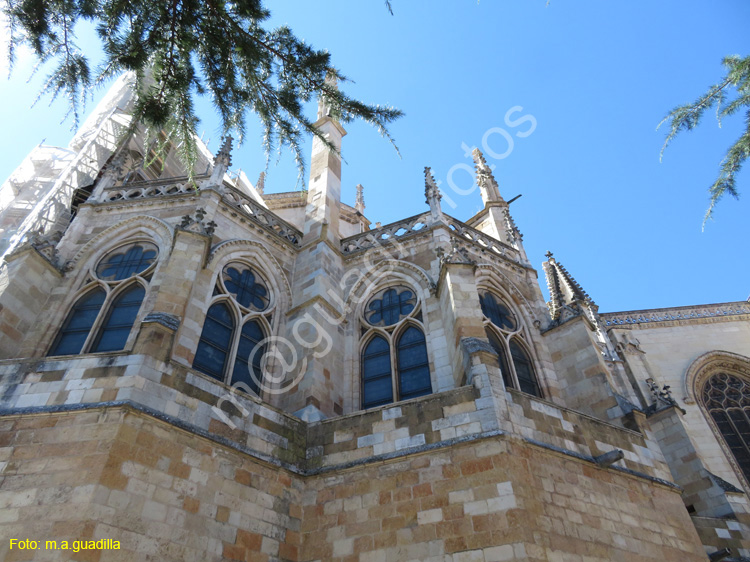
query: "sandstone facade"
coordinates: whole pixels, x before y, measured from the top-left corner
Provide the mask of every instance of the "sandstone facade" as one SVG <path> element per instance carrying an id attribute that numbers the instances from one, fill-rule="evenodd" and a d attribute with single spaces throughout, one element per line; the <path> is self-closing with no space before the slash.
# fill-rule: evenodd
<path id="1" fill-rule="evenodd" d="M 425 191 L 429 211 L 371 230 L 361 190 L 354 207 L 341 202 L 341 160 L 320 143 L 314 143 L 308 193 L 265 194 L 263 180 L 254 186 L 244 176 L 230 177 L 231 141 L 214 156 L 202 147 L 192 178 L 168 150 L 154 168 L 141 165 L 152 150 L 138 134 L 122 142 L 116 133 L 129 120 L 130 88 L 123 79 L 64 152 L 64 169 L 38 155 L 0 189 L 4 260 L 0 275 L 0 533 L 4 560 L 204 560 L 381 562 L 386 561 L 697 561 L 728 547 L 725 560 L 750 558 L 747 446 L 742 418 L 750 400 L 750 304 L 742 302 L 677 309 L 600 314 L 593 301 L 551 253 L 543 266 L 552 299 L 545 303 L 519 231 L 481 153 L 474 154 L 484 209 L 465 223 L 442 212 L 439 189 L 426 168 Z M 120 550 L 53 550 L 44 541 L 103 540 L 119 541 Z M 346 132 L 321 105 L 317 124 L 338 148 Z M 40 541 L 38 549 L 11 548 L 10 538 Z"/>

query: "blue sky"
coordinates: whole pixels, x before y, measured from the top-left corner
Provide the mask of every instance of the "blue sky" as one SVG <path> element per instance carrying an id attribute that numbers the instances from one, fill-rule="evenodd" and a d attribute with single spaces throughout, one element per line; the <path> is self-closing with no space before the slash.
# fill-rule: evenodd
<path id="1" fill-rule="evenodd" d="M 723 155 L 742 130 L 742 115 L 724 122 L 720 129 L 710 114 L 697 131 L 679 136 L 658 162 L 666 130 L 655 131 L 658 123 L 672 107 L 695 99 L 722 76 L 721 59 L 728 54 L 750 55 L 750 3 L 741 0 L 628 2 L 542 0 L 433 0 L 393 0 L 395 16 L 389 15 L 381 0 L 308 2 L 289 0 L 269 3 L 275 25 L 285 23 L 315 47 L 329 49 L 336 67 L 355 82 L 341 86 L 347 93 L 369 102 L 396 105 L 407 115 L 390 128 L 403 157 L 364 123 L 349 123 L 344 141 L 343 201 L 353 205 L 356 183 L 364 184 L 367 218 L 385 224 L 425 210 L 423 168 L 429 165 L 456 207 L 444 200 L 443 210 L 464 221 L 482 208 L 479 193 L 472 190 L 464 147 L 486 146 L 504 198 L 524 195 L 510 206 L 531 260 L 540 273 L 545 251 L 552 250 L 604 312 L 744 300 L 750 295 L 748 250 L 750 173 L 745 169 L 738 179 L 744 198 L 723 200 L 703 232 L 701 228 L 708 194 Z M 38 142 L 64 146 L 71 137 L 70 122 L 59 124 L 65 112 L 62 103 L 43 100 L 30 111 L 40 81 L 27 82 L 31 62 L 22 57 L 10 80 L 0 80 L 0 118 L 4 131 L 0 153 L 0 181 L 4 180 Z M 254 180 L 265 165 L 258 128 L 250 127 L 243 146 L 235 149 L 234 164 Z M 272 162 L 265 188 L 270 192 L 298 189 L 293 158 L 284 154 Z M 205 135 L 216 150 L 219 125 L 208 102 L 199 104 Z"/>

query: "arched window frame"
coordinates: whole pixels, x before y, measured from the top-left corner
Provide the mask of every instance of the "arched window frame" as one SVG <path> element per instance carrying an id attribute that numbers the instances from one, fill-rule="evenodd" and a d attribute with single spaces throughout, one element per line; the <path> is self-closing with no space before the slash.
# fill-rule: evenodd
<path id="1" fill-rule="evenodd" d="M 364 400 L 364 352 L 371 341 L 377 336 L 383 337 L 388 344 L 389 348 L 391 372 L 392 404 L 404 400 L 400 395 L 400 375 L 398 367 L 398 345 L 403 334 L 409 327 L 413 326 L 420 330 L 425 340 L 431 389 L 428 394 L 433 393 L 436 385 L 429 335 L 423 320 L 423 294 L 409 283 L 399 280 L 373 290 L 367 298 L 362 299 L 362 308 L 360 314 L 360 339 L 358 348 L 359 366 L 359 407 L 363 409 L 378 407 L 386 405 L 366 406 Z M 391 326 L 373 326 L 366 319 L 368 313 L 367 304 L 377 295 L 389 289 L 397 287 L 410 290 L 414 295 L 416 302 L 413 310 Z"/>
<path id="2" fill-rule="evenodd" d="M 47 356 L 57 357 L 66 355 L 50 355 L 54 350 L 67 323 L 71 312 L 78 302 L 91 292 L 100 289 L 104 291 L 106 296 L 103 303 L 79 353 L 74 355 L 94 353 L 114 353 L 132 348 L 137 330 L 133 329 L 139 325 L 144 314 L 143 303 L 147 300 L 149 292 L 149 283 L 159 265 L 161 250 L 153 240 L 143 237 L 138 237 L 120 241 L 109 246 L 106 250 L 99 252 L 95 256 L 84 269 L 84 285 L 78 290 L 65 308 L 66 312 L 62 320 L 55 323 L 56 327 L 53 338 L 48 347 Z M 111 311 L 113 304 L 122 293 L 129 290 L 136 284 L 140 285 L 144 290 L 145 294 L 124 346 L 121 350 L 97 352 L 91 351 Z M 102 261 L 108 256 L 117 254 L 119 250 L 124 250 L 140 243 L 155 247 L 157 251 L 155 261 L 142 271 L 120 280 L 110 280 L 100 278 L 97 271 Z"/>
<path id="3" fill-rule="evenodd" d="M 498 326 L 483 313 L 483 324 L 487 333 L 492 335 L 503 348 L 504 357 L 500 366 L 506 386 L 509 380 L 513 389 L 524 392 L 521 387 L 510 347 L 511 342 L 516 343 L 524 352 L 530 364 L 538 394 L 530 394 L 543 399 L 545 394 L 539 374 L 538 362 L 534 354 L 530 334 L 523 317 L 512 303 L 512 300 L 494 288 L 479 287 L 478 292 L 480 298 L 489 293 L 499 302 L 503 304 L 512 314 L 516 322 L 515 328 L 511 330 Z"/>
<path id="4" fill-rule="evenodd" d="M 277 311 L 279 297 L 273 284 L 267 280 L 271 279 L 259 264 L 253 260 L 242 257 L 231 257 L 222 261 L 212 278 L 212 282 L 210 286 L 211 295 L 206 304 L 204 318 L 210 308 L 218 303 L 225 303 L 229 308 L 234 321 L 234 326 L 228 353 L 228 360 L 224 366 L 223 375 L 219 382 L 232 386 L 232 378 L 239 348 L 242 330 L 245 324 L 251 321 L 258 322 L 265 339 L 276 333 L 280 316 Z M 226 288 L 223 278 L 224 269 L 234 264 L 251 269 L 262 281 L 268 292 L 268 305 L 264 310 L 260 311 L 241 306 L 234 296 Z M 195 368 L 195 370 L 215 380 L 216 378 Z M 197 353 L 200 336 L 196 346 Z M 195 362 L 194 357 L 190 366 Z"/>
<path id="5" fill-rule="evenodd" d="M 745 474 L 721 431 L 706 407 L 702 396 L 704 388 L 713 375 L 724 373 L 736 377 L 750 383 L 750 358 L 739 354 L 723 351 L 713 351 L 705 354 L 695 360 L 686 373 L 684 383 L 685 396 L 684 401 L 688 405 L 697 404 L 710 429 L 713 433 L 719 448 L 724 454 L 725 459 L 731 468 L 740 484 L 746 491 L 750 490 L 750 479 L 746 478 Z M 709 469 L 720 473 L 718 467 Z M 715 455 L 718 460 L 720 455 Z"/>

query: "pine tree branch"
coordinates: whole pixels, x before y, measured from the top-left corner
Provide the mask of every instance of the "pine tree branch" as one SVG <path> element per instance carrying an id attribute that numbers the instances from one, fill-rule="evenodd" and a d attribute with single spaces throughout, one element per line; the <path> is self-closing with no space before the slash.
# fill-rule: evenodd
<path id="1" fill-rule="evenodd" d="M 84 102 L 92 81 L 87 59 L 72 43 L 74 24 L 83 18 L 93 21 L 104 49 L 104 60 L 97 72 L 94 84 L 118 72 L 135 71 L 137 99 L 132 116 L 149 130 L 163 128 L 168 138 L 177 138 L 182 155 L 190 160 L 190 135 L 195 134 L 198 121 L 192 103 L 195 95 L 210 95 L 221 118 L 224 132 L 236 132 L 241 140 L 244 136 L 246 115 L 253 112 L 260 118 L 265 152 L 287 147 L 293 152 L 303 174 L 304 160 L 300 151 L 302 131 L 312 133 L 333 148 L 303 112 L 304 105 L 316 96 L 322 97 L 341 120 L 361 119 L 373 125 L 393 143 L 386 126 L 402 115 L 397 109 L 364 104 L 327 85 L 324 77 L 332 71 L 341 82 L 346 79 L 332 66 L 328 52 L 315 50 L 284 27 L 272 30 L 262 27 L 271 14 L 259 0 L 169 0 L 165 3 L 153 0 L 4 0 L 3 10 L 8 17 L 12 46 L 22 42 L 30 45 L 41 62 L 55 59 L 59 63 L 48 79 L 45 90 L 55 96 L 63 92 L 68 96 L 71 108 L 77 120 L 79 99 Z M 391 2 L 387 0 L 386 6 L 391 12 Z"/>
<path id="2" fill-rule="evenodd" d="M 667 146 L 680 131 L 691 131 L 699 125 L 702 116 L 707 109 L 715 105 L 717 122 L 721 128 L 722 118 L 730 116 L 743 108 L 748 109 L 745 122 L 745 131 L 730 147 L 720 165 L 719 175 L 709 188 L 710 202 L 704 218 L 703 227 L 711 217 L 717 204 L 726 193 L 738 198 L 739 194 L 736 183 L 736 178 L 740 171 L 744 162 L 750 155 L 750 57 L 729 56 L 724 58 L 723 63 L 727 70 L 727 74 L 719 84 L 711 87 L 708 92 L 693 103 L 677 107 L 670 112 L 658 126 L 670 120 L 670 128 L 661 151 L 660 160 Z M 726 104 L 729 91 L 736 91 L 737 97 Z"/>

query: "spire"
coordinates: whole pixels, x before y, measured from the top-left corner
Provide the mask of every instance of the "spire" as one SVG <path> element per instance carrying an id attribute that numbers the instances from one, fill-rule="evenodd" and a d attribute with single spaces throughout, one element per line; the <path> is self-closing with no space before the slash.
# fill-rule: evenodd
<path id="1" fill-rule="evenodd" d="M 336 74 L 330 70 L 326 77 L 326 85 L 319 98 L 317 120 L 314 124 L 321 136 L 314 135 L 310 162 L 307 201 L 303 234 L 305 241 L 317 240 L 322 236 L 326 238 L 336 247 L 340 238 L 339 225 L 341 197 L 341 155 L 342 139 L 346 134 L 345 130 L 331 115 L 331 110 L 328 104 L 329 96 L 325 93 L 336 89 Z"/>
<path id="2" fill-rule="evenodd" d="M 429 221 L 433 224 L 437 222 L 444 222 L 444 218 L 442 213 L 440 201 L 442 196 L 438 187 L 432 175 L 430 167 L 425 167 L 424 171 L 425 175 L 425 189 L 426 203 L 430 205 L 431 221 Z"/>
<path id="3" fill-rule="evenodd" d="M 260 172 L 260 173 L 257 181 L 255 187 L 258 194 L 262 196 L 264 193 L 265 173 L 264 171 Z"/>
<path id="4" fill-rule="evenodd" d="M 475 163 L 476 171 L 476 182 L 480 189 L 482 199 L 485 205 L 490 202 L 504 202 L 499 192 L 499 187 L 495 179 L 491 169 L 487 164 L 482 152 L 477 147 L 472 152 L 472 156 Z"/>
<path id="5" fill-rule="evenodd" d="M 550 294 L 550 301 L 548 305 L 553 322 L 561 323 L 573 316 L 578 316 L 584 311 L 584 307 L 589 309 L 595 306 L 594 302 L 562 265 L 556 261 L 551 252 L 547 252 L 548 261 L 544 262 L 543 266 Z"/>
<path id="6" fill-rule="evenodd" d="M 215 187 L 221 189 L 223 185 L 223 178 L 232 162 L 231 158 L 232 144 L 232 138 L 230 134 L 224 138 L 224 141 L 220 149 L 214 158 L 213 169 L 210 177 L 204 184 L 205 187 Z"/>
<path id="7" fill-rule="evenodd" d="M 356 186 L 356 196 L 355 209 L 360 213 L 364 213 L 365 205 L 363 194 L 363 187 L 361 183 Z"/>

